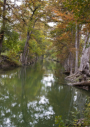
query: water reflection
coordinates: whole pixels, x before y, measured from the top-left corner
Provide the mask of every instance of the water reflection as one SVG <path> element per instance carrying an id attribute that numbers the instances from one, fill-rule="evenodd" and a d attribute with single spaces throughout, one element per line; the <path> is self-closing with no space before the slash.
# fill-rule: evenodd
<path id="1" fill-rule="evenodd" d="M 47 61 L 41 61 L 32 66 L 28 67 L 20 68 L 10 71 L 5 72 L 5 70 L 0 76 L 0 127 L 46 127 L 58 126 L 54 124 L 55 122 L 55 116 L 58 115 L 62 115 L 63 119 L 69 119 L 71 118 L 70 111 L 73 111 L 80 110 L 80 113 L 83 109 L 86 101 L 87 96 L 90 96 L 90 94 L 89 93 L 79 89 L 72 87 L 66 85 L 66 81 L 64 79 L 64 75 L 61 73 L 63 69 L 59 66 L 61 65 L 55 63 L 51 63 Z M 83 116 L 81 112 L 80 117 Z"/>

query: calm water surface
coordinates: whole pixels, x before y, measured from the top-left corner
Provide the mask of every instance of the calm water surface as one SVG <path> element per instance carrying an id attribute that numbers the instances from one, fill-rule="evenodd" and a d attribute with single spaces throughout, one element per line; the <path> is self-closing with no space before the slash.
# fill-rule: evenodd
<path id="1" fill-rule="evenodd" d="M 61 115 L 63 120 L 67 119 L 71 119 L 71 115 L 70 111 L 75 111 L 79 110 L 80 112 L 80 117 L 82 117 L 82 113 L 81 113 L 85 105 L 88 96 L 90 96 L 90 93 L 86 91 L 69 86 L 66 85 L 65 77 L 62 73 L 63 69 L 59 64 L 53 62 L 42 60 L 44 61 L 40 61 L 33 65 L 29 67 L 25 67 L 7 71 L 0 73 L 0 127 L 53 127 L 53 126 L 57 127 L 57 125 L 55 125 L 55 116 L 60 115 Z"/>

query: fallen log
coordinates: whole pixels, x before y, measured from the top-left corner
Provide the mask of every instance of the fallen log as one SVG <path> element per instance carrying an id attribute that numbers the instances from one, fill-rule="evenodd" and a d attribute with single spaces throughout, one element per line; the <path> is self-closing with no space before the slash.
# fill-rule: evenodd
<path id="1" fill-rule="evenodd" d="M 78 86 L 90 86 L 90 81 L 82 81 L 82 82 L 70 83 L 67 85 Z"/>

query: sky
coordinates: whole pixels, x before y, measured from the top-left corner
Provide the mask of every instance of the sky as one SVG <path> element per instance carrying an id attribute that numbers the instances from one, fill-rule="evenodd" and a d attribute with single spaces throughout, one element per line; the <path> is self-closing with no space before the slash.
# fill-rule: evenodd
<path id="1" fill-rule="evenodd" d="M 22 0 L 17 0 L 19 1 L 15 0 L 11 0 L 12 2 L 17 1 L 16 4 L 19 5 L 20 5 Z"/>
<path id="2" fill-rule="evenodd" d="M 16 1 L 17 6 L 18 5 L 21 5 L 22 0 L 10 0 L 13 2 Z M 53 22 L 49 22 L 48 25 L 51 27 L 55 26 L 57 24 Z"/>

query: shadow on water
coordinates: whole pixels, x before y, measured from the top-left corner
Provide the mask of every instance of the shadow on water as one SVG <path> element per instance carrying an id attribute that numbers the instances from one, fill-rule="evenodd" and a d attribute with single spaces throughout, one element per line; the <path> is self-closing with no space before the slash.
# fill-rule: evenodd
<path id="1" fill-rule="evenodd" d="M 40 61 L 33 65 L 29 67 L 24 67 L 13 70 L 8 71 L 4 71 L 0 76 L 0 127 L 50 127 L 54 126 L 57 127 L 57 125 L 55 125 L 55 116 L 60 115 L 62 115 L 63 120 L 67 119 L 71 119 L 71 116 L 70 111 L 75 111 L 79 110 L 80 112 L 80 117 L 82 117 L 82 113 L 81 113 L 85 105 L 88 96 L 90 96 L 90 93 L 86 91 L 78 89 L 74 87 L 68 86 L 67 87 L 65 79 L 65 75 L 62 74 L 63 70 L 63 69 L 60 65 L 60 64 L 48 61 L 42 60 L 44 61 Z"/>

